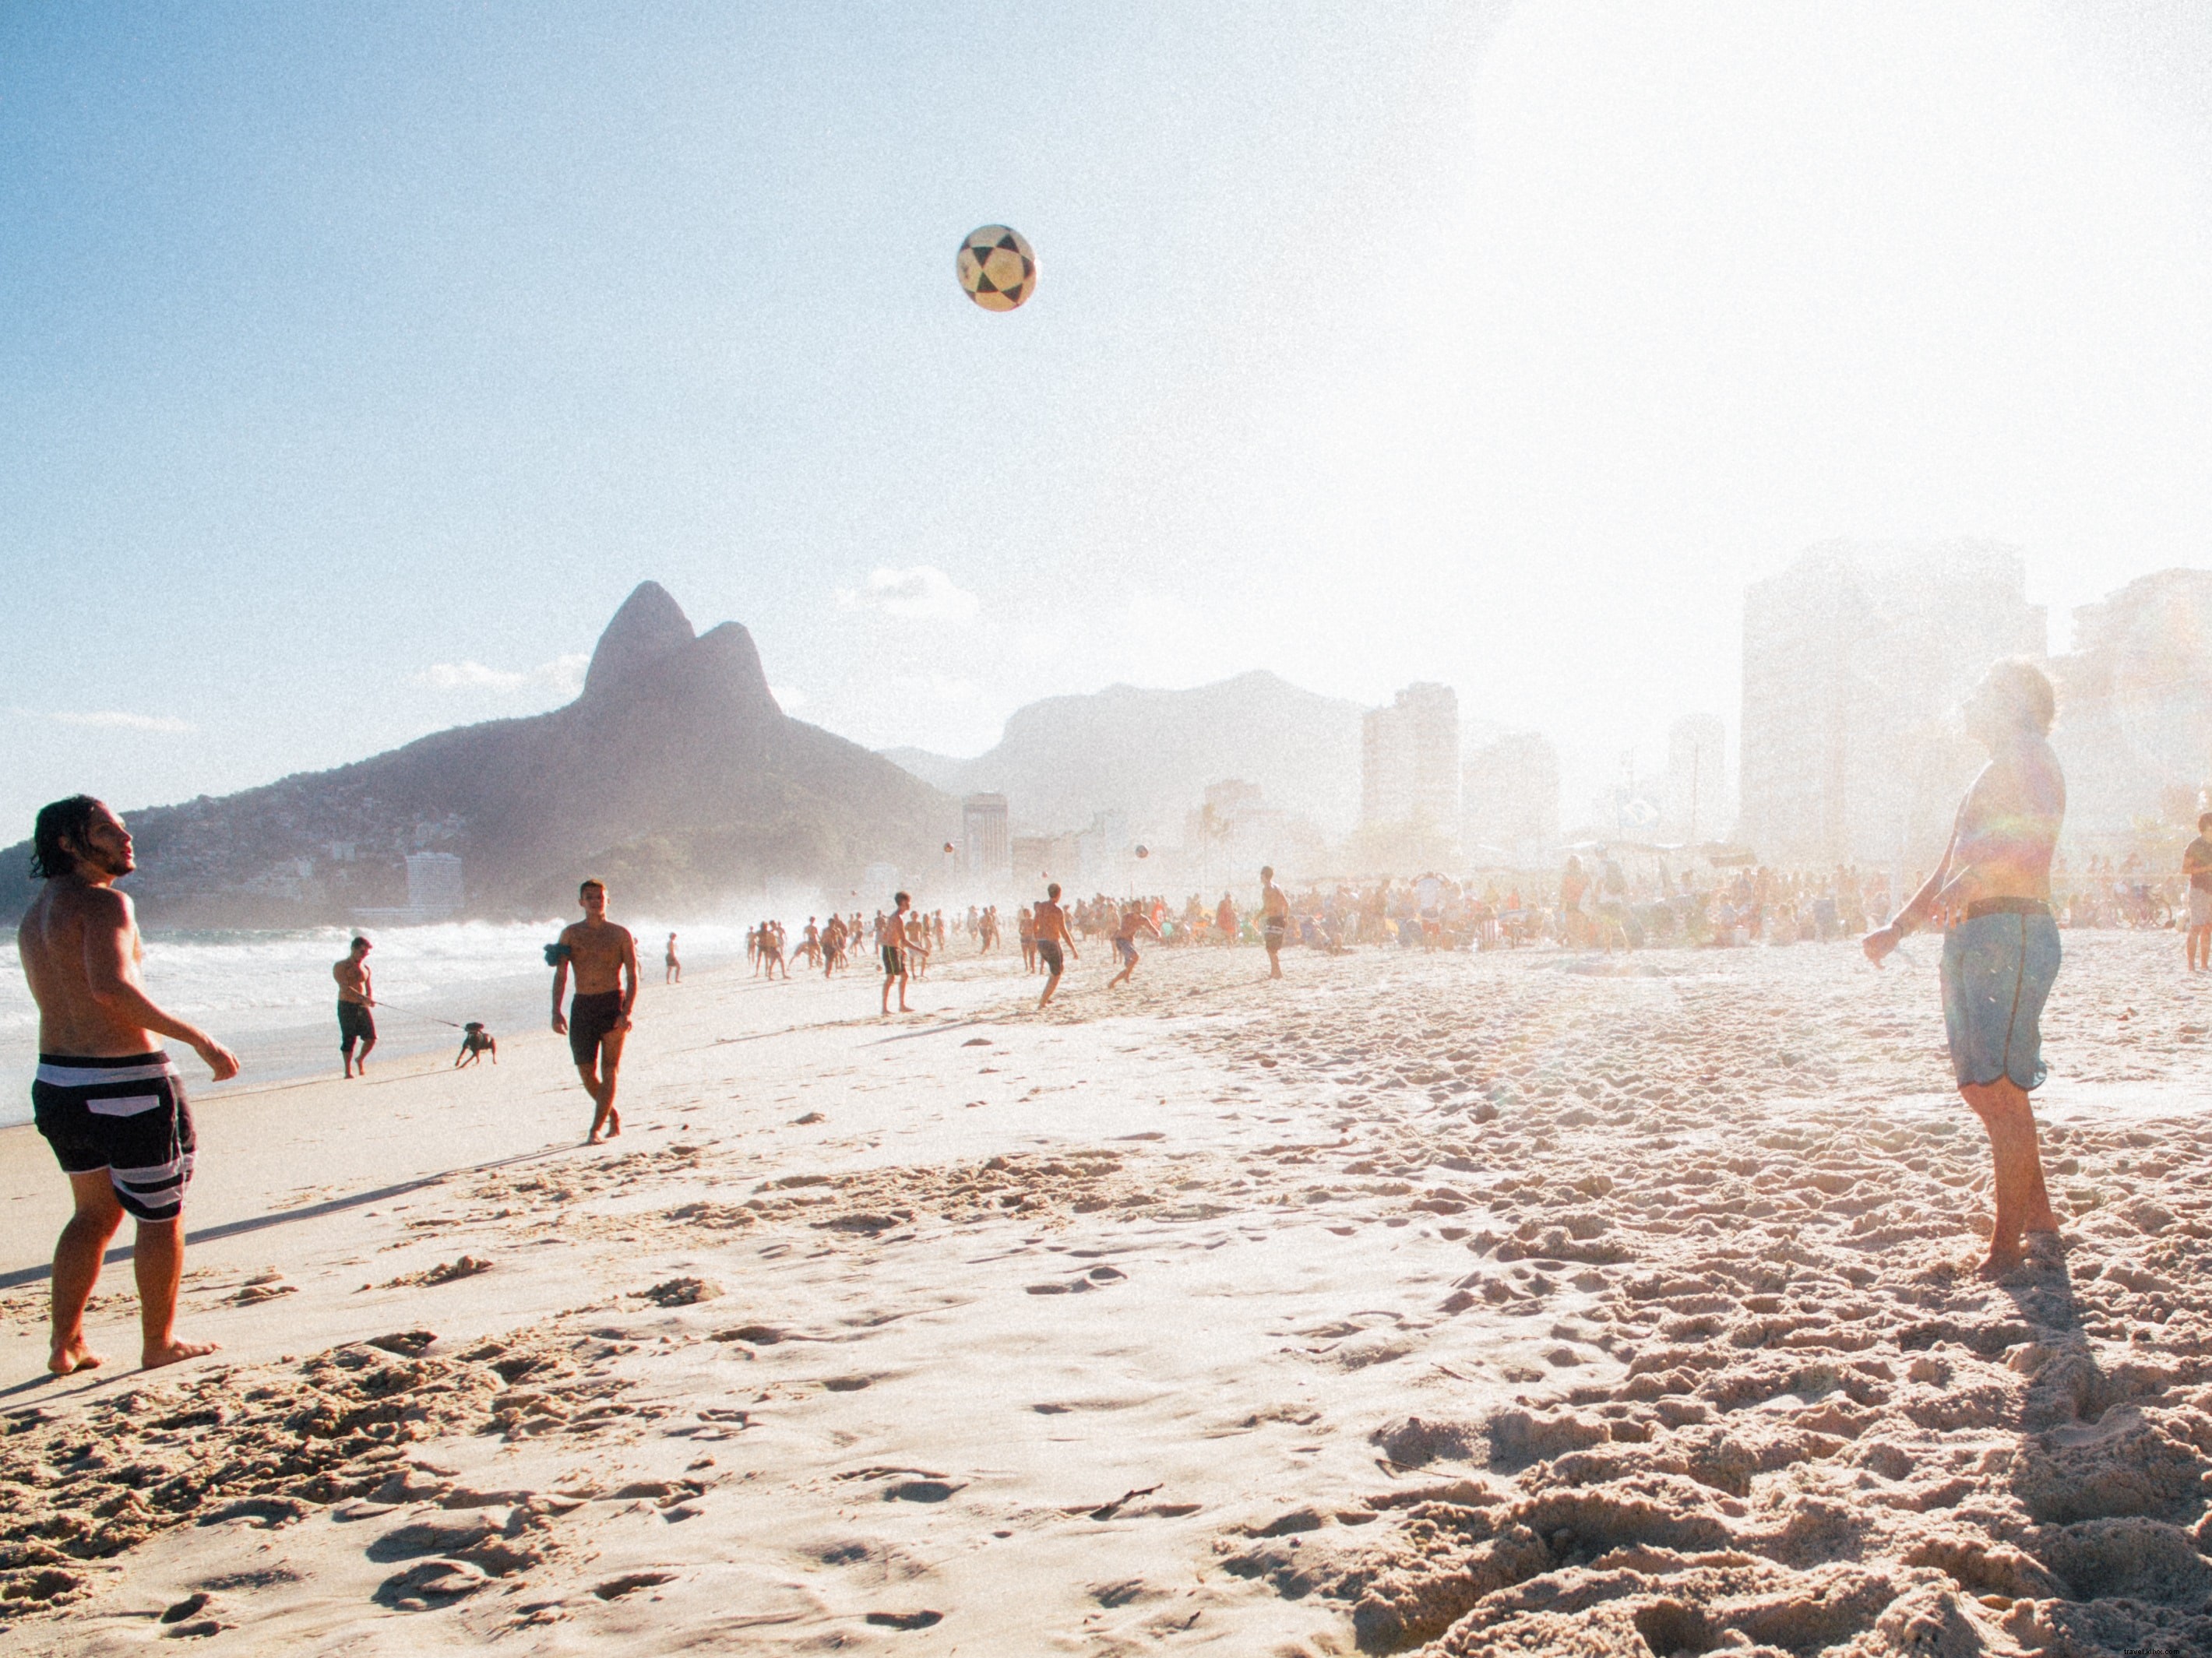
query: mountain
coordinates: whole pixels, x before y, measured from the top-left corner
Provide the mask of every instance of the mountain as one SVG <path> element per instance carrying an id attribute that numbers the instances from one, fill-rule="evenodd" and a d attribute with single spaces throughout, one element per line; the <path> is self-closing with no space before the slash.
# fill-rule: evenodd
<path id="1" fill-rule="evenodd" d="M 939 844 L 957 830 L 956 805 L 926 783 L 861 747 L 783 714 L 770 693 L 750 635 L 733 622 L 698 635 L 669 592 L 650 581 L 635 589 L 602 634 L 577 701 L 545 714 L 450 729 L 363 762 L 222 798 L 128 812 L 141 866 L 129 884 L 149 923 L 264 926 L 343 920 L 353 907 L 407 903 L 406 853 L 425 850 L 461 858 L 467 914 L 514 917 L 566 913 L 585 874 L 602 875 L 625 906 L 705 903 L 773 878 L 850 884 L 875 859 L 915 872 L 938 865 Z M 28 896 L 26 843 L 0 854 L 0 909 L 19 910 Z"/>
<path id="2" fill-rule="evenodd" d="M 1010 817 L 1018 830 L 1049 833 L 1085 828 L 1098 811 L 1120 811 L 1136 835 L 1176 840 L 1186 813 L 1200 806 L 1207 786 L 1234 778 L 1259 785 L 1273 805 L 1305 817 L 1333 835 L 1345 833 L 1358 821 L 1363 708 L 1360 705 L 1305 691 L 1268 671 L 1259 671 L 1188 690 L 1152 690 L 1116 684 L 1094 695 L 1054 697 L 1028 705 L 1009 718 L 999 744 L 983 755 L 963 761 L 908 748 L 884 753 L 913 775 L 950 794 L 995 791 L 1008 796 Z"/>

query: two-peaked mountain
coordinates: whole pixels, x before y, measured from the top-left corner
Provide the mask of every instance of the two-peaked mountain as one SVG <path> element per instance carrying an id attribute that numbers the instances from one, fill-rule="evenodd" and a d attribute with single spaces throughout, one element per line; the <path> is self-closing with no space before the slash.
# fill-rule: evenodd
<path id="1" fill-rule="evenodd" d="M 148 920 L 172 925 L 278 925 L 343 919 L 353 908 L 407 902 L 406 854 L 430 852 L 459 858 L 468 914 L 536 915 L 566 911 L 584 874 L 604 876 L 628 904 L 702 904 L 775 878 L 852 884 L 872 860 L 916 872 L 937 866 L 939 846 L 957 826 L 953 802 L 866 749 L 783 714 L 770 692 L 750 633 L 732 622 L 699 635 L 666 591 L 648 581 L 635 589 L 600 637 L 579 698 L 551 713 L 447 730 L 368 760 L 219 799 L 129 812 L 141 870 L 130 884 Z M 21 909 L 27 847 L 0 853 L 0 908 Z"/>

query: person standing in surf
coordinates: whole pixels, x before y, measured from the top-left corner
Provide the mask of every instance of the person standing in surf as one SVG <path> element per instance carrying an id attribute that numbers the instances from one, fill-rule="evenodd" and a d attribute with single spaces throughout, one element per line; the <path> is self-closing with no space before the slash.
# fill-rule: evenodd
<path id="1" fill-rule="evenodd" d="M 2047 737 L 2056 712 L 2053 689 L 2040 668 L 2016 658 L 1995 664 L 1964 705 L 1965 725 L 1991 756 L 1960 806 L 1951 841 L 1934 872 L 1887 924 L 1866 935 L 1863 949 L 1877 967 L 1912 930 L 1940 914 L 1946 921 L 1940 985 L 1957 1089 L 1985 1127 L 1993 1156 L 1995 1218 L 1983 1276 L 1993 1278 L 2023 1263 L 2030 1234 L 2057 1242 L 2057 1220 L 2049 1203 L 2029 1093 L 2045 1079 L 2039 1020 L 2061 963 L 2061 941 L 2050 900 L 2050 868 L 2067 803 L 2063 773 Z"/>

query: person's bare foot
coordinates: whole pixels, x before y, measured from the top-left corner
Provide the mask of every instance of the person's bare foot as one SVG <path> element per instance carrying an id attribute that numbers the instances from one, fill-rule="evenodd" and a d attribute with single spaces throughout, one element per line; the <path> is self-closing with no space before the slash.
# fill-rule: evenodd
<path id="1" fill-rule="evenodd" d="M 619 1112 L 610 1108 L 605 1138 L 611 1139 L 619 1135 L 621 1132 L 621 1121 Z"/>
<path id="2" fill-rule="evenodd" d="M 160 1346 L 146 1348 L 142 1354 L 142 1368 L 150 1370 L 208 1355 L 219 1351 L 219 1344 L 210 1342 L 185 1342 L 172 1339 Z"/>
<path id="3" fill-rule="evenodd" d="M 50 1357 L 49 1370 L 56 1376 L 67 1376 L 81 1370 L 97 1368 L 105 1362 L 103 1357 L 92 1351 L 81 1335 L 55 1347 Z"/>

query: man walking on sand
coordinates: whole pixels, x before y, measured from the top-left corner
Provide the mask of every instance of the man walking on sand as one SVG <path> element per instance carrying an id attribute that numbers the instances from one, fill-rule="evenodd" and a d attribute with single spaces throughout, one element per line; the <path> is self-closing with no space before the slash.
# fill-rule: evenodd
<path id="1" fill-rule="evenodd" d="M 2186 955 L 2188 968 L 2193 971 L 2212 968 L 2212 811 L 2199 815 L 2197 836 L 2184 851 L 2183 871 L 2188 880 Z"/>
<path id="2" fill-rule="evenodd" d="M 238 1073 L 237 1057 L 202 1030 L 163 1011 L 147 997 L 137 975 L 143 952 L 131 903 L 112 884 L 134 868 L 133 842 L 121 819 L 100 800 L 81 795 L 46 805 L 36 817 L 30 872 L 45 882 L 18 929 L 19 958 L 40 1014 L 40 1062 L 32 1090 L 34 1121 L 71 1182 L 76 1211 L 61 1234 L 52 1264 L 51 1372 L 65 1376 L 103 1363 L 84 1341 L 82 1318 L 110 1241 L 127 1211 L 137 1221 L 133 1264 L 142 1317 L 142 1364 L 149 1370 L 214 1351 L 216 1344 L 179 1341 L 173 1327 L 183 1260 L 182 1202 L 191 1173 L 196 1137 L 182 1082 L 158 1038 L 173 1037 L 191 1046 L 219 1083 Z"/>
<path id="3" fill-rule="evenodd" d="M 672 932 L 667 937 L 665 950 L 665 985 L 680 984 L 682 967 L 678 950 L 678 935 Z"/>
<path id="4" fill-rule="evenodd" d="M 1048 884 L 1048 897 L 1034 905 L 1033 940 L 1037 958 L 1048 976 L 1038 1005 L 1041 1011 L 1052 999 L 1065 969 L 1065 954 L 1079 959 L 1064 911 L 1059 902 L 1062 889 L 1056 882 Z"/>
<path id="5" fill-rule="evenodd" d="M 1279 957 L 1290 923 L 1290 908 L 1286 896 L 1275 884 L 1273 866 L 1264 866 L 1260 872 L 1262 883 L 1261 902 L 1261 926 L 1263 941 L 1270 963 L 1270 979 L 1279 980 L 1283 977 Z"/>
<path id="6" fill-rule="evenodd" d="M 888 1017 L 891 992 L 895 984 L 899 993 L 899 1011 L 910 1011 L 906 997 L 908 977 L 908 912 L 911 902 L 909 895 L 902 891 L 895 894 L 895 908 L 889 919 L 882 920 L 878 929 L 879 949 L 885 975 L 882 988 L 882 1015 Z"/>
<path id="7" fill-rule="evenodd" d="M 594 878 L 581 883 L 578 900 L 586 919 L 567 926 L 551 951 L 555 963 L 551 1025 L 555 1034 L 568 1035 L 572 1058 L 595 1108 L 587 1145 L 620 1135 L 622 1121 L 615 1104 L 617 1072 L 641 985 L 635 940 L 627 929 L 606 920 L 608 893 L 604 883 Z M 576 988 L 566 1017 L 562 1011 L 562 996 L 573 967 Z"/>
<path id="8" fill-rule="evenodd" d="M 337 1011 L 345 1078 L 365 1075 L 365 1060 L 377 1039 L 373 1014 L 374 1004 L 372 977 L 367 961 L 372 945 L 364 937 L 353 938 L 348 957 L 333 964 L 332 973 L 338 987 Z M 355 1051 L 356 1042 L 359 1045 L 357 1060 Z"/>
<path id="9" fill-rule="evenodd" d="M 1948 918 L 1941 963 L 1941 985 L 1948 1038 L 1959 1091 L 1985 1127 L 1993 1154 L 1996 1218 L 1982 1276 L 1995 1278 L 2026 1260 L 2026 1234 L 2048 1235 L 2054 1247 L 2058 1222 L 2049 1204 L 2029 1095 L 2046 1074 L 2039 1053 L 2039 1017 L 2061 963 L 2061 940 L 2050 903 L 2049 869 L 2067 803 L 2061 768 L 2046 738 L 2056 709 L 2051 683 L 2033 664 L 2015 658 L 1994 665 L 1963 708 L 1966 728 L 1991 754 L 1959 810 L 1951 841 L 1935 872 L 1888 924 L 1865 936 L 1864 952 L 1876 966 L 1921 922 L 1940 911 Z"/>

